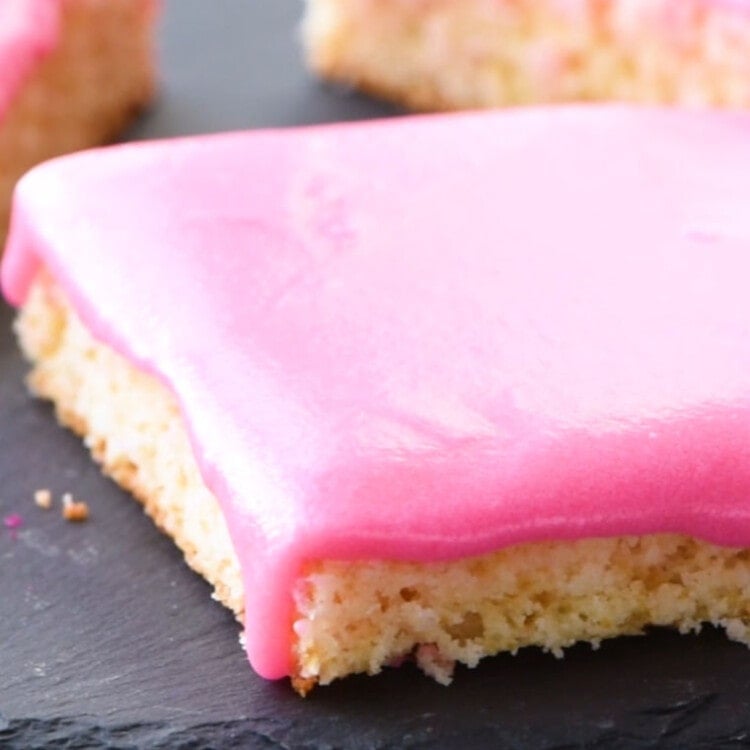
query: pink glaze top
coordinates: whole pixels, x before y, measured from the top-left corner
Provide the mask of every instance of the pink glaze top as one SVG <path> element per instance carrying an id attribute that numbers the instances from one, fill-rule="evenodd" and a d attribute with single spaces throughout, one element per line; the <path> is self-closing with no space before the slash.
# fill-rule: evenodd
<path id="1" fill-rule="evenodd" d="M 62 159 L 34 170 L 20 185 L 1 280 L 8 299 L 20 305 L 40 264 L 48 265 L 94 334 L 163 379 L 178 394 L 205 479 L 222 504 L 244 572 L 247 595 L 247 648 L 259 673 L 276 678 L 289 671 L 293 584 L 305 561 L 323 558 L 434 561 L 478 554 L 523 541 L 680 531 L 724 545 L 750 544 L 750 116 L 582 107 L 414 118 L 283 131 L 260 131 L 127 146 Z"/>
<path id="2" fill-rule="evenodd" d="M 0 119 L 3 116 L 23 82 L 39 62 L 56 47 L 59 38 L 62 0 L 0 0 Z"/>

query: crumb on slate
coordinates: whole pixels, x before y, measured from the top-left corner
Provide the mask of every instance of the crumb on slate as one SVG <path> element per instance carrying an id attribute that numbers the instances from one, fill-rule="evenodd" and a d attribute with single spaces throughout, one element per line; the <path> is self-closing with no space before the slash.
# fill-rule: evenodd
<path id="1" fill-rule="evenodd" d="M 82 522 L 87 520 L 89 516 L 89 508 L 87 502 L 75 500 L 71 493 L 65 493 L 62 497 L 62 514 L 65 520 L 72 522 Z"/>
<path id="2" fill-rule="evenodd" d="M 37 506 L 43 509 L 50 509 L 52 506 L 52 495 L 50 489 L 38 489 L 34 494 L 34 501 Z"/>

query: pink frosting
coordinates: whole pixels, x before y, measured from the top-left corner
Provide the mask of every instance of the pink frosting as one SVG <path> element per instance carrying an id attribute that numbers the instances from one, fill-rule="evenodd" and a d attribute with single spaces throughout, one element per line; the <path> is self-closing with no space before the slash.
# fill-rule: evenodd
<path id="1" fill-rule="evenodd" d="M 8 299 L 21 305 L 40 262 L 48 265 L 94 334 L 163 379 L 178 394 L 206 482 L 221 501 L 246 579 L 247 651 L 258 673 L 276 678 L 289 672 L 293 583 L 306 561 L 323 558 L 434 561 L 483 553 L 518 542 L 677 531 L 729 546 L 750 544 L 750 116 L 582 107 L 400 119 L 384 122 L 233 134 L 127 146 L 61 159 L 33 171 L 20 184 L 1 278 Z"/>
<path id="2" fill-rule="evenodd" d="M 38 63 L 55 48 L 59 37 L 62 0 L 0 0 L 0 118 L 2 117 L 26 78 Z"/>

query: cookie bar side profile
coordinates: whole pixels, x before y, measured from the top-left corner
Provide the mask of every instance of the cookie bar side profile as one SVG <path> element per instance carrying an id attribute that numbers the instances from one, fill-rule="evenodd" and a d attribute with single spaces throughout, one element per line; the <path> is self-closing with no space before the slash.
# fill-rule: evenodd
<path id="1" fill-rule="evenodd" d="M 322 77 L 361 89 L 418 110 L 445 110 L 547 102 L 613 100 L 704 106 L 747 107 L 750 103 L 750 7 L 724 0 L 657 0 L 645 2 L 575 0 L 563 3 L 558 0 L 420 0 L 308 0 L 303 32 L 311 68 Z"/>
<path id="2" fill-rule="evenodd" d="M 61 419 L 81 433 L 106 470 L 137 494 L 245 624 L 245 646 L 252 665 L 263 678 L 292 676 L 299 691 L 356 671 L 374 672 L 413 653 L 424 668 L 445 682 L 456 659 L 473 665 L 481 656 L 533 644 L 557 653 L 565 646 L 668 624 L 687 630 L 705 621 L 726 626 L 733 638 L 746 638 L 750 533 L 750 319 L 747 197 L 750 193 L 750 116 L 611 106 L 526 109 L 224 134 L 119 146 L 57 159 L 29 172 L 16 189 L 12 228 L 0 271 L 3 293 L 22 313 L 18 326 L 37 394 L 54 401 Z"/>
<path id="3" fill-rule="evenodd" d="M 684 632 L 698 629 L 706 622 L 725 627 L 731 638 L 750 643 L 750 550 L 721 547 L 683 535 L 659 534 L 515 545 L 490 554 L 447 562 L 413 563 L 371 559 L 363 561 L 311 560 L 300 574 L 294 589 L 294 622 L 289 624 L 290 671 L 295 689 L 304 694 L 313 687 L 359 671 L 374 674 L 411 656 L 437 681 L 449 683 L 456 661 L 473 667 L 482 657 L 535 645 L 560 656 L 564 648 L 582 640 L 596 645 L 602 638 L 640 633 L 649 625 L 674 626 Z M 15 324 L 22 348 L 33 365 L 28 384 L 38 396 L 53 401 L 59 420 L 80 435 L 105 472 L 140 499 L 149 515 L 181 548 L 189 565 L 212 584 L 217 598 L 252 628 L 252 611 L 245 618 L 243 580 L 218 501 L 204 483 L 193 454 L 178 404 L 168 388 L 91 335 L 49 273 L 40 272 Z"/>
<path id="4" fill-rule="evenodd" d="M 6 233 L 11 193 L 18 178 L 33 165 L 48 158 L 110 141 L 151 101 L 155 88 L 153 30 L 157 13 L 155 0 L 61 0 L 45 11 L 56 15 L 48 17 L 50 39 L 43 40 L 43 49 L 33 52 L 25 75 L 6 84 L 12 88 L 0 98 L 6 105 L 0 108 L 0 243 Z M 28 30 L 19 29 L 17 37 L 0 40 L 8 45 L 9 55 L 22 53 L 24 44 L 40 44 L 39 39 L 25 39 L 38 33 L 30 20 Z M 20 13 L 32 13 L 34 4 L 18 5 Z M 20 51 L 13 53 L 11 43 Z"/>

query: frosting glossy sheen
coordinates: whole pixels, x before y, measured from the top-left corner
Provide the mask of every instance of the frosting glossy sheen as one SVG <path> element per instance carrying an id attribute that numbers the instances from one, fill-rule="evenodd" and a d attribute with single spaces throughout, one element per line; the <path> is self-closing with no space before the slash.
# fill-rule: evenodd
<path id="1" fill-rule="evenodd" d="M 33 171 L 20 185 L 1 279 L 8 299 L 21 305 L 40 262 L 49 267 L 95 334 L 171 385 L 181 401 L 204 477 L 222 503 L 245 574 L 248 655 L 260 674 L 276 678 L 288 672 L 293 580 L 306 560 L 380 558 L 427 561 L 479 554 L 521 541 L 680 531 L 725 545 L 750 545 L 750 116 L 581 107 L 416 118 L 285 131 L 263 131 L 127 146 L 61 159 Z"/>
<path id="2" fill-rule="evenodd" d="M 54 49 L 58 41 L 60 30 L 61 5 L 66 0 L 0 0 L 0 118 L 2 117 L 25 79 L 37 63 Z"/>

